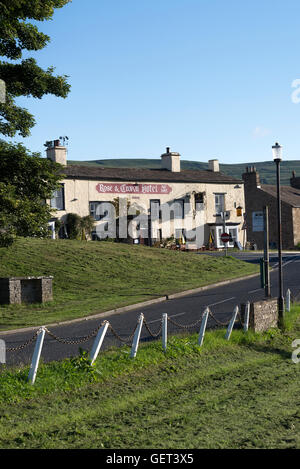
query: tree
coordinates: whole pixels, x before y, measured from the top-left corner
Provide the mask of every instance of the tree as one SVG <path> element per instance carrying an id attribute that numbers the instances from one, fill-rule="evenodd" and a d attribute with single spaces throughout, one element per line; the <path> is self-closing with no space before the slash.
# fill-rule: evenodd
<path id="1" fill-rule="evenodd" d="M 15 236 L 33 236 L 46 237 L 49 235 L 48 230 L 48 221 L 53 215 L 53 210 L 45 201 L 51 198 L 53 193 L 59 186 L 59 182 L 62 177 L 62 166 L 47 159 L 40 157 L 39 153 L 31 153 L 21 144 L 16 145 L 0 140 L 0 245 L 6 246 L 12 243 Z"/>
<path id="2" fill-rule="evenodd" d="M 54 66 L 44 70 L 39 66 L 34 58 L 23 59 L 23 51 L 37 51 L 42 49 L 49 43 L 50 39 L 46 34 L 42 33 L 32 21 L 42 21 L 51 19 L 56 8 L 61 8 L 72 0 L 0 0 L 0 56 L 6 57 L 10 61 L 0 61 L 0 78 L 6 83 L 6 103 L 0 103 L 0 134 L 10 137 L 14 137 L 17 133 L 23 137 L 30 135 L 30 129 L 34 126 L 35 122 L 33 115 L 28 112 L 28 110 L 16 105 L 15 98 L 22 96 L 32 97 L 40 99 L 46 94 L 50 94 L 65 98 L 70 90 L 70 86 L 67 82 L 67 76 L 54 76 Z M 17 63 L 10 62 L 17 61 Z"/>
<path id="3" fill-rule="evenodd" d="M 30 130 L 35 124 L 34 117 L 27 110 L 16 105 L 15 99 L 21 96 L 32 97 L 40 99 L 46 94 L 50 94 L 65 98 L 70 90 L 70 86 L 67 82 L 67 76 L 54 76 L 54 67 L 50 67 L 44 70 L 39 66 L 34 58 L 23 58 L 24 51 L 37 51 L 42 49 L 49 43 L 50 38 L 39 30 L 35 22 L 51 19 L 55 10 L 67 4 L 71 0 L 0 0 L 0 55 L 8 60 L 0 61 L 1 98 L 0 103 L 0 134 L 11 138 L 17 134 L 23 137 L 30 135 Z M 62 166 L 40 157 L 40 153 L 31 153 L 21 144 L 16 145 L 0 140 L 0 244 L 8 245 L 12 243 L 15 236 L 48 236 L 48 221 L 53 215 L 53 210 L 46 204 L 46 200 L 51 198 L 54 190 L 60 187 L 58 183 L 62 176 Z"/>

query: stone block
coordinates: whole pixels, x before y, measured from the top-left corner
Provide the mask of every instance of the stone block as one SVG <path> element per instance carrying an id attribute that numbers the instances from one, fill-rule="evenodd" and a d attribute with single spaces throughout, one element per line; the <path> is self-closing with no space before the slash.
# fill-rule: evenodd
<path id="1" fill-rule="evenodd" d="M 10 278 L 0 278 L 0 304 L 10 304 L 33 303 L 42 303 L 53 300 L 52 281 L 54 277 L 12 277 Z"/>
<path id="2" fill-rule="evenodd" d="M 267 299 L 258 302 L 250 303 L 249 328 L 255 332 L 262 332 L 278 326 L 278 299 Z M 241 311 L 242 319 L 244 322 L 245 308 L 246 304 L 241 304 Z"/>

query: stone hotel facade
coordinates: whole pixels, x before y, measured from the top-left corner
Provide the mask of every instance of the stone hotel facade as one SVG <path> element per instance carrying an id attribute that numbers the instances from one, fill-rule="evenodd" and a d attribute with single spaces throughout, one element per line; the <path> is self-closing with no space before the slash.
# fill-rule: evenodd
<path id="1" fill-rule="evenodd" d="M 246 241 L 243 219 L 245 207 L 243 181 L 228 176 L 220 172 L 218 160 L 209 160 L 209 170 L 181 170 L 179 153 L 171 152 L 169 148 L 161 156 L 161 169 L 121 168 L 106 168 L 78 165 L 67 165 L 67 150 L 57 139 L 47 150 L 47 157 L 63 165 L 64 178 L 61 182 L 61 189 L 57 191 L 49 202 L 54 209 L 52 223 L 58 218 L 64 223 L 68 213 L 75 213 L 81 216 L 91 215 L 95 220 L 96 228 L 102 226 L 105 220 L 104 212 L 100 208 L 109 202 L 115 204 L 117 199 L 122 207 L 130 207 L 128 213 L 134 213 L 149 222 L 146 228 L 142 221 L 130 235 L 134 242 L 152 245 L 154 241 L 158 241 L 172 237 L 177 238 L 183 237 L 192 249 L 197 240 L 197 248 L 211 244 L 218 248 L 224 247 L 220 237 L 224 230 L 230 234 L 229 248 L 237 243 L 244 245 Z M 95 229 L 92 238 L 97 240 L 99 231 Z M 117 236 L 121 235 L 118 229 Z"/>

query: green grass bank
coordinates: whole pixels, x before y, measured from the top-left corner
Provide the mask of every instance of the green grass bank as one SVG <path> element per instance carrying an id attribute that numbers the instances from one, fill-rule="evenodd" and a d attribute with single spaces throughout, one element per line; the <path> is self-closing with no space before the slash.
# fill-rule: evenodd
<path id="1" fill-rule="evenodd" d="M 300 306 L 294 306 L 286 321 L 286 328 L 284 332 L 274 329 L 262 334 L 234 330 L 229 342 L 225 340 L 225 330 L 208 331 L 202 348 L 197 346 L 197 334 L 170 338 L 167 351 L 163 354 L 160 342 L 141 344 L 136 359 L 130 359 L 128 346 L 100 353 L 94 367 L 90 367 L 84 354 L 75 358 L 41 365 L 34 387 L 27 383 L 28 367 L 10 370 L 0 369 L 0 448 L 60 448 L 64 449 L 107 448 L 191 449 L 196 448 L 300 448 L 300 429 L 299 390 L 300 364 L 292 362 L 293 341 L 300 337 Z"/>
<path id="2" fill-rule="evenodd" d="M 52 275 L 54 279 L 54 301 L 42 304 L 0 306 L 0 331 L 21 327 L 34 326 L 83 317 L 173 293 L 194 288 L 224 280 L 258 272 L 258 267 L 230 257 L 216 258 L 188 253 L 108 242 L 86 242 L 66 240 L 49 240 L 22 238 L 9 248 L 0 248 L 0 277 L 19 276 L 33 276 Z"/>

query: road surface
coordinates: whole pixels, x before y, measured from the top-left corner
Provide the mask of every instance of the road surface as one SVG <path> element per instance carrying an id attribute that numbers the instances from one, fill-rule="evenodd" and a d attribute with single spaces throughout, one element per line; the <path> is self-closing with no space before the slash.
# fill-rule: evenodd
<path id="1" fill-rule="evenodd" d="M 120 337 L 124 339 L 132 334 L 140 313 L 144 313 L 147 322 L 154 334 L 160 329 L 162 313 L 167 313 L 172 320 L 182 325 L 188 325 L 198 321 L 206 306 L 209 306 L 215 317 L 221 322 L 225 322 L 231 317 L 234 307 L 248 301 L 252 302 L 264 299 L 264 291 L 260 285 L 260 275 L 255 277 L 231 283 L 225 286 L 220 286 L 179 298 L 166 301 L 120 314 L 115 314 L 106 318 L 117 332 Z M 79 347 L 89 351 L 93 343 L 94 337 L 80 344 L 69 345 L 61 343 L 46 333 L 42 354 L 42 359 L 47 362 L 78 355 Z M 51 326 L 50 330 L 58 337 L 71 340 L 81 341 L 99 326 L 103 320 L 98 318 L 86 320 L 66 325 Z M 283 254 L 284 290 L 284 295 L 289 287 L 294 297 L 300 293 L 300 254 Z M 18 351 L 7 351 L 6 358 L 7 365 L 23 363 L 30 364 L 34 346 L 34 342 Z M 0 339 L 5 340 L 6 348 L 18 347 L 23 344 L 34 335 L 32 331 L 12 333 L 0 333 Z M 270 257 L 270 265 L 273 269 L 270 275 L 271 281 L 271 296 L 276 298 L 278 294 L 278 260 L 277 255 L 272 253 Z M 109 330 L 103 344 L 103 349 L 116 345 L 123 345 Z M 235 256 L 249 262 L 259 263 L 260 254 L 233 253 Z M 140 340 L 151 340 L 151 337 L 144 326 Z M 170 332 L 183 331 L 170 323 L 168 327 Z M 215 323 L 210 319 L 207 327 L 216 327 Z M 198 324 L 194 330 L 199 330 Z"/>

